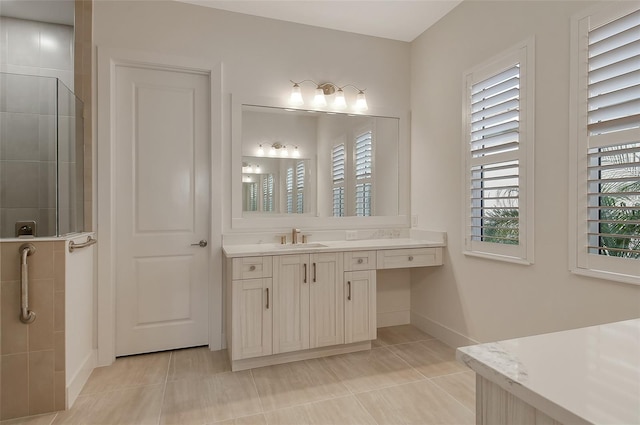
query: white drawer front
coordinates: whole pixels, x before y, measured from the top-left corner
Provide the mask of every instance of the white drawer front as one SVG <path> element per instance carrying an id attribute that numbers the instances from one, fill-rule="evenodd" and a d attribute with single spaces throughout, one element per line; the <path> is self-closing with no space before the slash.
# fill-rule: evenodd
<path id="1" fill-rule="evenodd" d="M 406 249 L 381 250 L 377 251 L 377 269 L 387 269 L 432 266 L 442 265 L 442 248 L 412 248 Z"/>
<path id="2" fill-rule="evenodd" d="M 344 253 L 344 261 L 345 271 L 373 270 L 377 269 L 376 264 L 376 251 L 351 251 Z"/>
<path id="3" fill-rule="evenodd" d="M 232 280 L 244 279 L 248 279 L 272 277 L 272 257 L 267 256 L 265 257 L 250 257 L 234 258 L 232 268 L 233 266 Z"/>

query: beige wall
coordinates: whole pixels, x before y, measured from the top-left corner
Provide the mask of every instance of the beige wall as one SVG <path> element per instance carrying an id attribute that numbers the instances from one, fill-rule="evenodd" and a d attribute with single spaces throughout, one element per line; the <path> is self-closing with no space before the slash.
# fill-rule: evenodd
<path id="1" fill-rule="evenodd" d="M 318 81 L 331 81 L 337 84 L 353 83 L 366 89 L 369 107 L 405 112 L 409 103 L 410 67 L 410 45 L 407 43 L 261 18 L 170 1 L 104 1 L 94 3 L 94 41 L 98 48 L 109 47 L 128 49 L 142 49 L 150 52 L 187 57 L 206 58 L 223 63 L 223 89 L 224 97 L 223 122 L 225 126 L 224 145 L 230 147 L 230 95 L 253 99 L 266 98 L 287 100 L 291 89 L 290 80 L 312 79 Z M 225 180 L 221 181 L 224 192 L 223 205 L 225 232 L 230 228 L 230 150 L 225 150 L 223 158 Z M 351 91 L 346 93 L 348 101 L 355 99 L 355 93 Z M 303 91 L 312 89 L 305 85 Z"/>
<path id="2" fill-rule="evenodd" d="M 586 2 L 570 1 L 541 2 L 537 1 L 493 2 L 467 0 L 412 43 L 412 213 L 418 214 L 421 226 L 448 232 L 448 244 L 443 268 L 412 271 L 412 319 L 430 325 L 451 342 L 463 343 L 466 337 L 486 341 L 540 333 L 626 319 L 640 316 L 640 287 L 573 275 L 568 270 L 568 204 L 569 70 L 570 16 L 590 5 Z M 535 36 L 536 49 L 535 114 L 535 265 L 524 266 L 464 256 L 462 252 L 463 166 L 461 131 L 462 91 L 462 72 L 531 36 Z"/>

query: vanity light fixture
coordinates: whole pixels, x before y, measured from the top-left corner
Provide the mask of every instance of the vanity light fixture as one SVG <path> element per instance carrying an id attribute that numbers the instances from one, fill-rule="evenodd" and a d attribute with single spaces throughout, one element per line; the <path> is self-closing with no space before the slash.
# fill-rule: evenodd
<path id="1" fill-rule="evenodd" d="M 285 158 L 290 156 L 289 148 L 281 143 L 276 142 L 266 146 L 269 148 L 269 156 L 275 157 L 278 156 Z M 265 149 L 263 144 L 259 144 L 257 151 L 257 156 L 265 156 Z M 293 150 L 290 155 L 295 158 L 300 158 L 300 152 L 297 146 L 293 146 Z"/>
<path id="2" fill-rule="evenodd" d="M 254 165 L 244 162 L 243 161 L 242 169 L 242 173 L 245 174 L 260 174 L 261 172 L 261 168 L 259 164 Z"/>
<path id="3" fill-rule="evenodd" d="M 316 87 L 312 105 L 318 107 L 323 107 L 327 106 L 327 101 L 326 96 L 335 94 L 332 105 L 333 109 L 345 109 L 347 104 L 343 88 L 351 87 L 358 91 L 353 109 L 357 111 L 366 111 L 368 107 L 364 91 L 367 89 L 361 89 L 352 84 L 347 84 L 343 86 L 339 86 L 333 83 L 329 82 L 319 84 L 312 80 L 304 80 L 297 82 L 290 80 L 293 85 L 289 102 L 293 106 L 302 106 L 304 102 L 301 91 L 300 84 L 307 82 L 313 83 Z"/>

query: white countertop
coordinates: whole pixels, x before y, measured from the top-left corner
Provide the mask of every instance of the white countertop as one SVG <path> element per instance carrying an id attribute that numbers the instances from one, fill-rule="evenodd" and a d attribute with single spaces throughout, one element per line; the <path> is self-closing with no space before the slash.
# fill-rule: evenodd
<path id="1" fill-rule="evenodd" d="M 565 424 L 608 424 L 625 425 L 640 424 L 640 319 L 626 321 L 466 347 L 458 348 L 457 358 L 480 375 L 493 382 L 554 419 Z"/>
<path id="2" fill-rule="evenodd" d="M 328 241 L 310 242 L 309 244 L 285 245 L 269 243 L 255 244 L 224 245 L 223 248 L 225 255 L 230 258 L 237 257 L 305 253 L 367 250 L 390 249 L 437 247 L 442 247 L 446 245 L 440 241 L 433 241 L 404 238 L 397 238 L 395 239 L 374 239 L 347 241 Z"/>

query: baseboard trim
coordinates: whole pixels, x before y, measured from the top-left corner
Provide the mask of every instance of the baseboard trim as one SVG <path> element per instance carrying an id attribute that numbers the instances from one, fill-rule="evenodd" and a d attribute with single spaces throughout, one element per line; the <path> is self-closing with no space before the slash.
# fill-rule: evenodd
<path id="1" fill-rule="evenodd" d="M 306 360 L 322 357 L 349 353 L 371 349 L 371 341 L 364 341 L 355 343 L 325 347 L 314 349 L 284 353 L 274 355 L 244 359 L 236 360 L 231 361 L 232 372 L 266 366 L 281 364 L 295 361 Z"/>
<path id="2" fill-rule="evenodd" d="M 438 339 L 448 345 L 455 348 L 465 346 L 478 344 L 479 342 L 448 327 L 438 322 L 414 312 L 411 312 L 411 324 Z"/>
<path id="3" fill-rule="evenodd" d="M 410 324 L 411 315 L 409 310 L 404 311 L 384 312 L 379 312 L 377 315 L 377 328 L 392 326 L 403 325 Z"/>
<path id="4" fill-rule="evenodd" d="M 97 364 L 98 353 L 96 349 L 92 349 L 86 357 L 77 371 L 70 379 L 66 387 L 66 409 L 68 410 L 72 407 L 86 382 Z"/>

